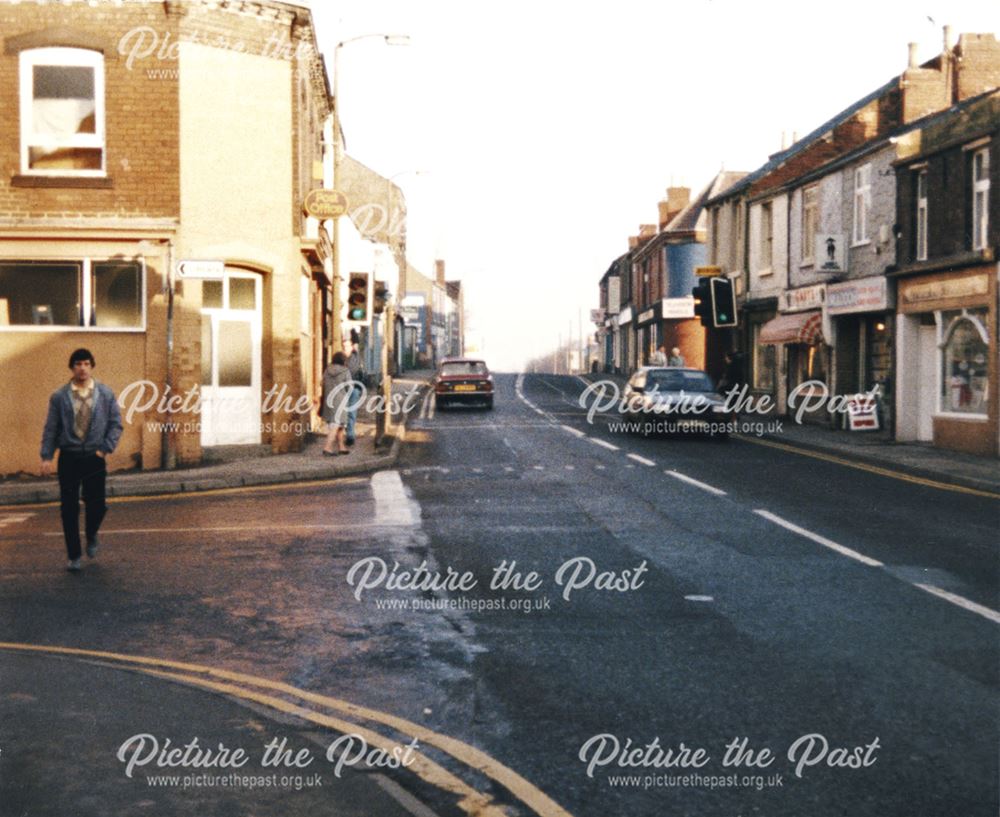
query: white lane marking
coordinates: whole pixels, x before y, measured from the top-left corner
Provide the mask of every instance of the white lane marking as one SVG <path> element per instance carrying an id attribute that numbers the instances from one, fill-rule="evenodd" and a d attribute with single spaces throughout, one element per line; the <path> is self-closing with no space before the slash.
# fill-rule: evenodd
<path id="1" fill-rule="evenodd" d="M 538 465 L 536 465 L 532 467 L 534 468 L 532 469 L 537 470 L 539 471 L 544 470 L 544 466 Z"/>
<path id="2" fill-rule="evenodd" d="M 706 595 L 685 595 L 685 600 L 696 602 L 710 602 L 714 601 L 714 597 Z"/>
<path id="3" fill-rule="evenodd" d="M 427 419 L 433 419 L 435 415 L 436 409 L 436 398 L 431 396 L 428 406 L 428 412 Z"/>
<path id="4" fill-rule="evenodd" d="M 419 415 L 419 419 L 426 419 L 428 411 L 428 405 L 432 396 L 432 392 L 429 390 L 422 401 L 421 410 Z"/>
<path id="5" fill-rule="evenodd" d="M 726 492 L 713 486 L 706 484 L 679 472 L 674 470 L 668 470 L 663 473 L 718 496 L 725 496 Z"/>
<path id="6" fill-rule="evenodd" d="M 559 427 L 568 432 L 576 436 L 581 438 L 586 437 L 585 433 L 579 430 L 566 425 L 561 424 Z"/>
<path id="7" fill-rule="evenodd" d="M 514 468 L 509 466 L 505 466 L 504 471 L 508 473 L 512 473 L 515 469 Z"/>
<path id="8" fill-rule="evenodd" d="M 933 595 L 937 596 L 969 611 L 984 617 L 995 623 L 1000 623 L 1000 613 L 989 608 L 971 601 L 961 596 L 956 595 L 932 585 L 917 583 L 913 585 Z"/>
<path id="9" fill-rule="evenodd" d="M 610 443 L 600 439 L 592 437 L 586 438 L 592 443 L 600 446 L 612 451 L 617 451 L 621 448 Z"/>
<path id="10" fill-rule="evenodd" d="M 848 557 L 872 567 L 882 567 L 883 563 L 837 543 L 827 538 L 796 525 L 764 509 L 755 509 L 754 513 L 776 524 Z"/>
<path id="11" fill-rule="evenodd" d="M 481 474 L 483 473 L 483 469 L 478 467 L 475 467 L 472 469 L 473 473 Z"/>
<path id="12" fill-rule="evenodd" d="M 605 470 L 606 466 L 599 464 L 595 466 L 595 470 Z"/>
<path id="13" fill-rule="evenodd" d="M 590 387 L 592 384 L 581 376 L 576 374 L 576 379 L 580 381 L 584 385 L 585 389 Z"/>
<path id="14" fill-rule="evenodd" d="M 656 463 L 639 455 L 632 453 L 628 453 L 627 457 L 639 463 L 647 466 L 654 467 Z"/>
<path id="15" fill-rule="evenodd" d="M 20 524 L 35 516 L 35 513 L 31 512 L 23 513 L 0 514 L 0 527 L 4 527 L 8 525 Z"/>
<path id="16" fill-rule="evenodd" d="M 415 508 L 415 503 L 407 494 L 398 471 L 390 470 L 375 473 L 370 480 L 371 489 L 375 504 L 374 523 L 383 526 L 403 526 L 410 527 L 419 523 L 419 507 Z"/>
<path id="17" fill-rule="evenodd" d="M 570 470 L 575 470 L 575 466 L 573 465 L 565 465 L 565 470 L 572 471 Z"/>

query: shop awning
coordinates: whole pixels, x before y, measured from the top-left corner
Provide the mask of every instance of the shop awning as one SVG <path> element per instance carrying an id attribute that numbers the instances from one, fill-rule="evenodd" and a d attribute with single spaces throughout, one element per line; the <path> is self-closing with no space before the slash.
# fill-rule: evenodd
<path id="1" fill-rule="evenodd" d="M 759 337 L 759 344 L 814 344 L 822 340 L 822 315 L 820 309 L 802 312 L 779 315 L 762 326 Z"/>

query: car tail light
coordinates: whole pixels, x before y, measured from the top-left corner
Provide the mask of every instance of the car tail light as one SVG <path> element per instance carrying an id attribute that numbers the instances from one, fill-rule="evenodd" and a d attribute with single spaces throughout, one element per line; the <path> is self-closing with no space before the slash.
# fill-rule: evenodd
<path id="1" fill-rule="evenodd" d="M 493 385 L 491 381 L 487 380 L 485 381 L 481 381 L 479 385 L 484 390 L 488 391 L 492 390 Z"/>

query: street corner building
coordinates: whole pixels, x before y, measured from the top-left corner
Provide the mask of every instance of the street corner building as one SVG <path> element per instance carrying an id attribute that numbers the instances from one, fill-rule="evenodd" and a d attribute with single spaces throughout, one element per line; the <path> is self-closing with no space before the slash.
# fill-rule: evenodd
<path id="1" fill-rule="evenodd" d="M 66 361 L 73 348 L 89 347 L 97 359 L 96 377 L 124 398 L 125 432 L 109 466 L 115 469 L 197 464 L 216 446 L 262 446 L 274 452 L 298 450 L 313 418 L 308 401 L 318 390 L 331 330 L 330 242 L 325 230 L 302 210 L 305 196 L 323 183 L 323 132 L 331 111 L 329 84 L 309 10 L 295 4 L 271 2 L 223 4 L 181 0 L 155 3 L 1 4 L 0 17 L 0 354 L 7 384 L 0 396 L 0 416 L 17 431 L 0 448 L 0 474 L 35 471 L 48 394 L 67 379 Z"/>

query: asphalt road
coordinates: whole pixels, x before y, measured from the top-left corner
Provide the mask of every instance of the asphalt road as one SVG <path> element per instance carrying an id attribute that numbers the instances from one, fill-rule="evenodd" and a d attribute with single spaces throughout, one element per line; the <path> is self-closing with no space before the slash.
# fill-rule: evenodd
<path id="1" fill-rule="evenodd" d="M 5 703 L 0 740 L 0 796 L 15 774 L 56 783 L 82 764 L 137 813 L 208 813 L 191 794 L 148 792 L 145 767 L 128 780 L 113 751 L 137 731 L 239 744 L 250 740 L 226 707 L 252 705 L 265 733 L 323 746 L 356 723 L 402 742 L 401 717 L 423 730 L 420 744 L 430 761 L 508 806 L 508 814 L 559 813 L 546 797 L 576 817 L 959 814 L 997 814 L 997 623 L 988 616 L 997 606 L 996 501 L 914 484 L 740 440 L 646 439 L 609 431 L 606 418 L 590 425 L 577 399 L 585 384 L 574 378 L 501 376 L 495 411 L 438 411 L 415 422 L 397 472 L 327 484 L 115 503 L 104 526 L 104 551 L 79 575 L 65 574 L 56 509 L 0 512 L 0 641 L 107 651 L 131 658 L 73 664 L 97 712 L 118 711 L 93 741 L 65 756 L 60 694 L 45 695 L 44 717 L 31 711 L 33 667 L 73 657 L 1 658 L 0 701 Z M 286 791 L 281 805 L 298 813 L 396 814 L 371 774 L 359 772 L 343 797 Z M 186 669 L 183 695 L 161 674 L 139 688 L 116 662 L 141 656 L 242 674 L 238 690 L 212 689 Z M 282 710 L 280 702 L 244 699 L 255 678 L 283 682 L 285 707 L 301 693 L 330 696 L 307 707 L 345 719 L 338 728 Z M 458 798 L 427 768 L 386 773 L 441 814 L 455 813 Z M 276 814 L 259 792 L 248 791 L 227 807 Z M 753 756 L 736 762 L 726 747 L 744 739 Z M 46 788 L 38 785 L 18 795 L 46 803 Z M 52 671 L 51 685 L 70 684 L 71 674 Z M 316 764 L 332 792 L 330 764 Z"/>

